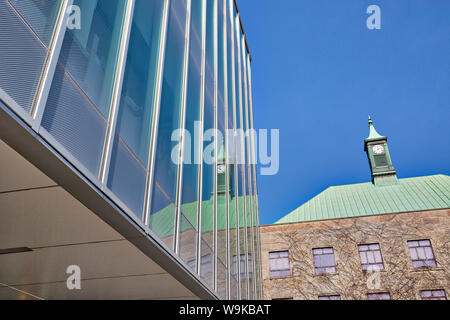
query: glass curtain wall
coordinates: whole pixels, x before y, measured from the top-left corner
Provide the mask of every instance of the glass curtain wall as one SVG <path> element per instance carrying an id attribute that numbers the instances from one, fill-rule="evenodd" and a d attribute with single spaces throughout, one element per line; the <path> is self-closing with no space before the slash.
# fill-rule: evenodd
<path id="1" fill-rule="evenodd" d="M 187 92 L 186 115 L 186 136 L 184 147 L 184 154 L 180 220 L 179 250 L 179 254 L 182 260 L 187 263 L 193 272 L 197 272 L 197 249 L 198 227 L 199 191 L 199 185 L 200 163 L 201 151 L 199 147 L 201 142 L 200 128 L 203 104 L 204 92 L 204 83 L 203 79 L 204 69 L 203 57 L 204 57 L 203 43 L 205 27 L 205 21 L 204 17 L 206 6 L 206 0 L 192 0 L 191 9 L 191 21 L 189 47 L 188 75 Z"/>
<path id="2" fill-rule="evenodd" d="M 249 125 L 249 109 L 250 105 L 249 100 L 250 99 L 248 81 L 247 58 L 245 40 L 243 36 L 241 36 L 241 43 L 243 67 L 243 85 L 245 89 L 245 102 L 243 105 L 245 108 L 244 116 L 245 142 L 245 146 L 246 162 L 245 166 L 247 183 L 246 184 L 246 211 L 247 233 L 247 240 L 248 252 L 247 250 L 248 266 L 249 292 L 249 299 L 254 299 L 254 245 L 253 211 L 252 186 L 251 158 L 250 149 L 251 151 L 251 133 Z"/>
<path id="3" fill-rule="evenodd" d="M 0 59 L 2 68 L 0 74 L 0 88 L 22 109 L 28 113 L 32 111 L 35 98 L 40 81 L 53 34 L 62 2 L 55 0 L 0 0 Z"/>
<path id="4" fill-rule="evenodd" d="M 248 299 L 261 297 L 256 167 L 251 162 L 257 138 L 245 135 L 245 131 L 253 127 L 250 57 L 247 49 L 239 15 L 234 0 L 73 0 L 82 13 L 81 27 L 64 30 L 61 51 L 56 53 L 57 60 L 55 72 L 50 75 L 51 85 L 40 125 L 35 130 L 97 187 L 144 228 L 148 228 L 221 298 Z M 8 91 L 8 82 L 0 74 L 0 87 L 28 112 L 32 111 L 35 93 L 57 21 L 62 17 L 61 0 L 0 0 L 0 26 L 8 22 L 27 42 L 36 60 L 38 51 L 30 44 L 33 36 L 43 50 L 41 64 L 30 72 L 30 83 L 23 81 L 23 92 Z M 18 46 L 17 42 L 0 27 L 0 57 L 2 61 L 17 63 L 3 43 L 4 38 Z M 180 145 L 180 129 L 187 133 Z M 24 59 L 27 65 L 37 62 Z M 179 163 L 180 154 L 184 161 Z"/>
<path id="5" fill-rule="evenodd" d="M 254 266 L 255 274 L 254 278 L 255 284 L 255 299 L 262 300 L 261 283 L 261 261 L 260 250 L 259 225 L 258 202 L 257 184 L 256 167 L 256 154 L 257 136 L 255 131 L 252 136 L 250 141 L 251 145 L 250 155 L 252 160 L 250 164 L 251 165 L 252 179 L 252 192 L 253 208 L 254 248 L 255 251 L 254 256 Z M 252 84 L 251 70 L 251 66 L 250 55 L 247 58 L 247 64 L 249 99 L 249 112 L 250 128 L 254 131 L 253 114 Z"/>
<path id="6" fill-rule="evenodd" d="M 245 211 L 245 166 L 244 168 L 245 158 L 243 124 L 242 108 L 243 100 L 243 89 L 242 64 L 240 52 L 240 23 L 238 14 L 236 8 L 234 8 L 235 26 L 235 42 L 234 47 L 235 56 L 236 108 L 236 156 L 237 178 L 237 198 L 238 206 L 237 204 L 239 227 L 239 242 L 240 254 L 235 260 L 238 265 L 239 263 L 240 281 L 240 285 L 241 299 L 248 299 L 247 252 L 247 233 Z"/>
<path id="7" fill-rule="evenodd" d="M 216 138 L 214 134 L 215 120 L 216 84 L 215 67 L 216 45 L 216 33 L 217 5 L 216 1 L 206 1 L 206 47 L 205 52 L 206 56 L 205 67 L 205 91 L 203 121 L 203 148 L 202 171 L 202 194 L 201 198 L 202 202 L 201 213 L 201 254 L 200 275 L 210 287 L 214 287 L 215 277 L 214 271 L 215 269 L 215 237 L 214 233 L 215 225 L 215 181 L 216 177 L 215 172 L 215 150 Z"/>
<path id="8" fill-rule="evenodd" d="M 142 219 L 146 184 L 147 180 L 151 131 L 153 124 L 158 74 L 158 64 L 160 56 L 161 34 L 164 12 L 164 1 L 136 0 L 131 30 L 126 64 L 115 133 L 108 180 L 107 185 L 135 214 L 138 218 Z"/>
<path id="9" fill-rule="evenodd" d="M 171 249 L 174 245 L 175 219 L 175 205 L 177 197 L 178 167 L 178 158 L 179 146 L 178 141 L 179 135 L 173 136 L 172 134 L 181 128 L 183 101 L 183 89 L 185 70 L 186 35 L 187 23 L 187 0 L 170 0 L 165 55 L 161 94 L 160 111 L 159 115 L 156 148 L 154 164 L 154 175 L 149 226 Z M 175 156 L 171 157 L 174 152 Z"/>
<path id="10" fill-rule="evenodd" d="M 239 255 L 238 236 L 238 220 L 236 184 L 235 174 L 236 164 L 236 154 L 235 150 L 236 146 L 234 133 L 235 125 L 235 110 L 236 106 L 235 93 L 236 90 L 235 83 L 234 35 L 234 31 L 233 27 L 234 23 L 234 4 L 233 0 L 227 0 L 226 17 L 227 55 L 227 107 L 227 127 L 229 130 L 227 137 L 228 148 L 227 146 L 228 155 L 227 156 L 228 164 L 227 168 L 229 173 L 227 173 L 229 189 L 229 226 L 230 230 L 229 235 L 230 276 L 230 299 L 234 300 L 239 298 L 239 288 L 238 284 L 239 274 L 237 259 Z"/>
<path id="11" fill-rule="evenodd" d="M 218 39 L 217 43 L 218 51 L 218 60 L 217 83 L 218 85 L 216 126 L 218 130 L 217 147 L 216 152 L 218 153 L 217 158 L 217 290 L 221 298 L 227 298 L 228 270 L 227 260 L 228 224 L 228 206 L 227 181 L 226 177 L 227 173 L 226 164 L 226 147 L 225 143 L 226 127 L 226 88 L 227 72 L 226 68 L 227 60 L 226 52 L 225 5 L 225 0 L 217 0 L 218 8 L 218 17 L 217 21 Z"/>
<path id="12" fill-rule="evenodd" d="M 126 6 L 126 0 L 111 1 L 107 0 L 75 0 L 73 4 L 78 6 L 83 14 L 80 29 L 67 29 L 64 39 L 41 125 L 60 145 L 66 153 L 75 159 L 76 165 L 85 167 L 93 176 L 98 177 L 110 111 L 115 80 Z"/>

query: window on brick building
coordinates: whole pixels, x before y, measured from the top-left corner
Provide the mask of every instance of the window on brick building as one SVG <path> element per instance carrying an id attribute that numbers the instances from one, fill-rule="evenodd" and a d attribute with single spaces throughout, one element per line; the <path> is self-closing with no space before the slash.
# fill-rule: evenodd
<path id="1" fill-rule="evenodd" d="M 318 296 L 318 300 L 341 300 L 341 299 L 340 295 L 328 295 L 324 296 Z"/>
<path id="2" fill-rule="evenodd" d="M 383 270 L 384 268 L 381 252 L 380 245 L 378 244 L 363 244 L 358 246 L 359 252 L 360 257 L 363 270 Z"/>
<path id="3" fill-rule="evenodd" d="M 321 248 L 313 249 L 314 262 L 315 270 L 317 274 L 330 273 L 336 272 L 336 268 L 333 248 L 329 247 L 331 248 Z"/>
<path id="4" fill-rule="evenodd" d="M 291 274 L 290 267 L 289 256 L 289 252 L 287 251 L 280 251 L 276 252 L 269 252 L 270 268 L 270 275 L 273 277 L 285 276 L 289 276 Z"/>
<path id="5" fill-rule="evenodd" d="M 386 292 L 382 293 L 368 293 L 367 298 L 368 296 L 368 300 L 390 300 L 391 298 L 390 293 Z"/>
<path id="6" fill-rule="evenodd" d="M 408 241 L 408 245 L 412 261 L 414 267 L 425 267 L 436 266 L 436 262 L 432 247 L 430 240 L 419 240 L 415 241 Z"/>
<path id="7" fill-rule="evenodd" d="M 426 290 L 420 291 L 421 296 L 423 300 L 447 300 L 445 290 L 441 289 L 442 290 Z"/>

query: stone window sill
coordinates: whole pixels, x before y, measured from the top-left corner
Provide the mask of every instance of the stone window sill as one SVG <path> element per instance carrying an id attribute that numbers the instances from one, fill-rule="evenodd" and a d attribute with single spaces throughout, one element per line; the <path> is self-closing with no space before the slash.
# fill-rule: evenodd
<path id="1" fill-rule="evenodd" d="M 410 268 L 410 272 L 416 272 L 433 271 L 445 271 L 444 268 L 440 267 L 417 267 L 413 268 Z"/>
<path id="2" fill-rule="evenodd" d="M 274 280 L 287 279 L 292 278 L 292 275 L 287 275 L 289 276 L 284 276 L 270 277 L 269 280 Z"/>

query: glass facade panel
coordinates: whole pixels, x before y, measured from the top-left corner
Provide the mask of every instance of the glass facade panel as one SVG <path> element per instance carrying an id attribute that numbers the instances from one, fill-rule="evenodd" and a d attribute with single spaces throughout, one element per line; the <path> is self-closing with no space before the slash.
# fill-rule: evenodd
<path id="1" fill-rule="evenodd" d="M 250 99 L 248 85 L 247 58 L 245 40 L 241 31 L 241 42 L 242 64 L 242 74 L 244 94 L 243 95 L 244 100 L 243 105 L 244 110 L 243 115 L 244 128 L 245 156 L 246 184 L 246 211 L 247 233 L 248 259 L 249 299 L 254 299 L 255 295 L 253 262 L 254 248 L 254 241 L 253 215 L 252 186 L 252 177 L 250 153 L 250 142 L 249 110 L 250 106 L 249 99 Z"/>
<path id="2" fill-rule="evenodd" d="M 200 276 L 206 283 L 212 287 L 212 284 L 214 280 L 213 263 L 213 251 L 206 241 L 202 241 L 201 245 L 200 266 Z"/>
<path id="3" fill-rule="evenodd" d="M 144 222 L 176 255 L 221 298 L 242 299 L 260 298 L 258 273 L 260 260 L 257 210 L 256 171 L 250 163 L 254 141 L 243 132 L 252 127 L 250 61 L 235 0 L 74 0 L 82 15 L 80 28 L 67 28 L 61 36 L 62 42 L 61 52 L 55 51 L 56 69 L 47 79 L 51 84 L 40 126 L 36 123 L 32 128 L 94 185 L 98 192 L 111 200 L 133 220 L 145 228 Z M 4 62 L 0 74 L 0 94 L 6 93 L 19 106 L 31 114 L 56 24 L 63 0 L 0 0 L 0 61 Z M 413 252 L 429 259 L 433 252 L 424 247 Z M 180 128 L 188 132 L 180 151 Z M 181 152 L 184 156 L 182 165 L 173 160 Z"/>
<path id="4" fill-rule="evenodd" d="M 187 263 L 190 268 L 192 272 L 196 273 L 196 269 L 197 263 L 196 261 L 197 257 L 196 253 L 197 251 L 197 231 L 196 229 L 183 214 L 180 217 L 180 224 L 179 247 L 179 255 L 182 260 Z"/>
<path id="5" fill-rule="evenodd" d="M 42 122 L 42 126 L 73 156 L 93 174 L 98 176 L 102 154 L 115 79 L 126 5 L 126 0 L 111 1 L 107 0 L 75 0 L 73 4 L 79 6 L 83 16 L 80 29 L 68 29 L 65 36 Z"/>
<path id="6" fill-rule="evenodd" d="M 161 32 L 164 9 L 164 1 L 158 1 L 136 0 L 130 37 L 126 65 L 118 114 L 117 124 L 110 169 L 107 185 L 138 217 L 142 219 L 146 183 L 151 132 L 154 109 L 158 67 L 158 60 L 160 53 Z"/>
<path id="7" fill-rule="evenodd" d="M 227 0 L 226 16 L 227 54 L 227 107 L 227 119 L 228 129 L 234 132 L 235 126 L 235 110 L 236 106 L 235 93 L 235 77 L 234 68 L 235 64 L 234 53 L 234 31 L 233 27 L 234 21 L 234 5 L 233 0 Z M 235 173 L 236 167 L 235 138 L 233 134 L 227 134 L 227 155 L 229 163 L 228 169 L 229 171 L 229 192 L 230 196 L 229 201 L 229 216 L 230 226 L 229 253 L 230 257 L 237 257 L 239 254 L 239 247 L 238 230 L 239 232 L 238 218 L 236 184 L 237 182 Z M 230 299 L 238 299 L 239 289 L 238 283 L 239 275 L 237 263 L 231 263 L 230 268 L 231 281 L 230 282 Z"/>
<path id="8" fill-rule="evenodd" d="M 201 233 L 202 243 L 206 243 L 214 254 L 215 246 L 214 226 L 215 224 L 214 209 L 215 177 L 214 165 L 215 159 L 215 152 L 214 148 L 215 142 L 214 130 L 215 126 L 215 74 L 214 70 L 215 60 L 215 21 L 217 18 L 217 7 L 215 1 L 206 1 L 206 44 L 205 53 L 206 57 L 205 66 L 205 86 L 204 109 L 203 117 L 204 125 L 203 132 L 204 132 L 202 170 L 202 204 Z M 214 281 L 213 275 L 211 278 L 205 278 L 205 280 L 210 287 L 213 287 Z M 208 274 L 205 271 L 199 270 L 202 275 Z"/>
<path id="9" fill-rule="evenodd" d="M 236 8 L 234 8 L 234 39 L 235 67 L 235 83 L 236 115 L 236 130 L 237 134 L 236 139 L 236 155 L 237 177 L 237 191 L 239 231 L 239 241 L 240 255 L 247 256 L 247 236 L 246 213 L 246 208 L 245 204 L 246 200 L 245 173 L 245 151 L 243 127 L 243 89 L 242 66 L 240 51 L 240 23 Z M 246 276 L 240 278 L 241 299 L 248 299 L 248 277 Z M 243 266 L 244 270 L 240 270 L 240 274 L 247 274 L 248 270 L 248 266 L 246 261 Z"/>
<path id="10" fill-rule="evenodd" d="M 8 2 L 15 8 L 47 47 L 49 47 L 53 33 L 59 10 L 62 1 L 58 0 L 9 0 Z"/>
<path id="11" fill-rule="evenodd" d="M 154 167 L 154 182 L 153 186 L 151 212 L 149 226 L 157 235 L 166 239 L 166 243 L 171 237 L 173 241 L 174 229 L 175 210 L 170 210 L 171 206 L 176 203 L 177 192 L 178 168 L 178 164 L 172 161 L 172 152 L 177 152 L 178 142 L 171 138 L 180 138 L 172 136 L 173 132 L 180 129 L 181 121 L 183 98 L 183 88 L 185 68 L 185 44 L 187 5 L 186 1 L 182 0 L 175 0 L 170 2 L 168 23 L 162 88 L 157 140 Z M 153 203 L 158 201 L 156 198 L 158 193 L 157 188 L 172 203 L 162 211 L 155 207 Z M 172 226 L 171 230 L 164 228 L 164 232 L 158 227 L 162 224 Z M 168 245 L 173 248 L 173 243 Z"/>
<path id="12" fill-rule="evenodd" d="M 60 2 L 55 0 L 37 0 L 33 1 L 29 0 L 0 0 L 0 59 L 1 63 L 0 78 L 0 88 L 24 110 L 29 113 L 32 109 L 44 66 L 60 6 Z"/>
<path id="13" fill-rule="evenodd" d="M 217 26 L 218 33 L 217 38 L 217 46 L 218 50 L 217 55 L 218 59 L 217 68 L 217 82 L 218 86 L 217 93 L 217 127 L 218 131 L 217 144 L 217 162 L 218 166 L 217 171 L 217 242 L 218 267 L 223 266 L 224 272 L 218 272 L 218 290 L 227 296 L 227 252 L 228 230 L 227 212 L 228 212 L 227 194 L 226 183 L 227 172 L 226 163 L 226 148 L 225 144 L 226 126 L 225 84 L 226 78 L 226 60 L 225 18 L 225 0 L 217 0 L 218 11 Z"/>
<path id="14" fill-rule="evenodd" d="M 199 161 L 201 154 L 199 146 L 201 144 L 199 131 L 203 97 L 203 62 L 202 64 L 203 50 L 202 46 L 204 31 L 204 8 L 205 4 L 203 0 L 194 0 L 191 4 L 191 17 L 190 28 L 189 51 L 186 114 L 186 123 L 185 128 L 187 132 L 187 136 L 185 140 L 184 151 L 183 174 L 181 196 L 181 212 L 194 228 L 196 237 L 198 234 L 198 215 L 197 215 L 199 195 Z M 179 252 L 181 257 L 193 255 L 187 251 L 180 238 Z M 193 248 L 197 251 L 197 246 Z"/>

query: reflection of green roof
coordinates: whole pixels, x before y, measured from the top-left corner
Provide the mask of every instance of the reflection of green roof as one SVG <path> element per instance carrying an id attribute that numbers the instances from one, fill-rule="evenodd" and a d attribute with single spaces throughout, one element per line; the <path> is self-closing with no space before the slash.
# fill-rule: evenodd
<path id="1" fill-rule="evenodd" d="M 342 218 L 417 211 L 450 208 L 450 177 L 446 175 L 435 175 L 430 176 L 400 179 L 398 184 L 389 186 L 377 187 L 370 183 L 365 183 L 330 187 L 275 223 L 278 224 Z"/>
<path id="2" fill-rule="evenodd" d="M 174 226 L 174 214 L 175 206 L 172 204 L 152 215 L 152 230 L 156 232 L 161 237 L 169 236 L 173 234 Z M 209 232 L 213 230 L 213 200 L 211 199 L 202 202 L 202 215 L 210 214 L 212 218 L 206 219 L 202 219 L 202 232 Z M 219 196 L 217 201 L 218 213 L 218 230 L 226 230 L 226 200 L 225 196 Z M 194 223 L 197 219 L 197 202 L 194 202 L 182 205 L 182 213 L 190 223 L 197 227 Z M 234 198 L 230 198 L 229 211 L 230 209 L 230 226 L 236 225 L 235 212 L 235 207 Z M 244 197 L 237 197 L 238 201 L 239 212 L 243 213 L 243 201 Z M 181 225 L 181 232 L 188 228 L 187 224 L 182 222 Z M 243 221 L 240 219 L 240 226 L 243 227 Z M 248 204 L 250 196 L 246 196 Z"/>

